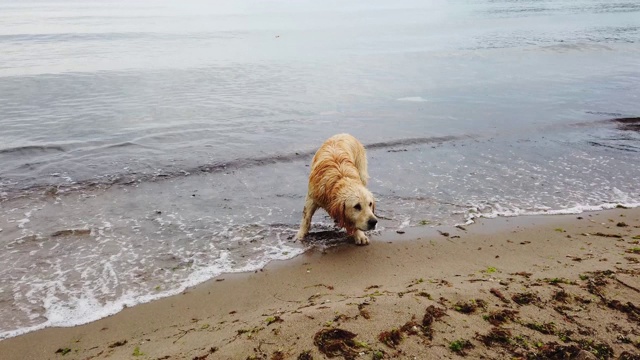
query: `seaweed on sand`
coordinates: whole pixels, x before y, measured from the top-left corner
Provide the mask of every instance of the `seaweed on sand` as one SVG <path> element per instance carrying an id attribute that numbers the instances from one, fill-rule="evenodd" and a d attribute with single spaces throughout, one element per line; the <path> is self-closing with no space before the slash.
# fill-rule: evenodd
<path id="1" fill-rule="evenodd" d="M 422 326 L 424 334 L 431 340 L 433 336 L 433 331 L 432 327 L 433 323 L 441 318 L 446 315 L 446 311 L 444 309 L 438 308 L 432 305 L 430 305 L 426 310 L 424 317 L 423 316 Z"/>
<path id="2" fill-rule="evenodd" d="M 534 304 L 538 302 L 539 300 L 538 296 L 536 294 L 529 292 L 524 292 L 526 293 L 521 293 L 513 295 L 512 298 L 513 301 L 520 305 L 526 305 L 534 303 Z"/>
<path id="3" fill-rule="evenodd" d="M 504 296 L 500 290 L 496 288 L 492 288 L 491 287 L 490 292 L 497 297 L 504 303 L 510 303 L 510 300 Z"/>
<path id="4" fill-rule="evenodd" d="M 330 358 L 338 356 L 342 356 L 346 359 L 354 359 L 359 353 L 355 350 L 358 346 L 354 340 L 354 338 L 358 335 L 346 330 L 335 328 L 331 329 L 323 329 L 317 332 L 314 336 L 314 343 L 323 354 Z"/>
<path id="5" fill-rule="evenodd" d="M 402 342 L 403 338 L 402 332 L 398 329 L 393 329 L 390 331 L 385 331 L 381 332 L 378 336 L 378 340 L 383 343 L 389 347 L 394 348 Z"/>
<path id="6" fill-rule="evenodd" d="M 297 360 L 313 360 L 313 356 L 311 355 L 311 351 L 307 350 L 302 352 L 298 355 Z"/>
<path id="7" fill-rule="evenodd" d="M 511 334 L 510 330 L 498 327 L 493 327 L 487 334 L 483 335 L 479 335 L 477 336 L 480 341 L 488 347 L 494 344 L 507 345 L 511 345 Z"/>
<path id="8" fill-rule="evenodd" d="M 522 324 L 528 328 L 539 332 L 543 334 L 550 335 L 554 334 L 556 333 L 556 329 L 555 324 L 551 322 L 547 323 L 540 323 L 531 322 L 527 323 Z"/>
<path id="9" fill-rule="evenodd" d="M 530 358 L 535 359 L 550 359 L 557 360 L 572 359 L 576 358 L 581 351 L 580 347 L 573 345 L 569 345 L 567 346 L 561 345 L 556 342 L 552 342 L 546 344 L 540 349 L 538 353 L 533 356 L 530 356 Z"/>
<path id="10" fill-rule="evenodd" d="M 471 300 L 467 302 L 459 302 L 454 305 L 454 310 L 466 314 L 471 314 L 475 312 L 478 308 L 486 308 L 486 303 L 484 300 L 480 299 L 474 299 L 476 300 Z"/>
<path id="11" fill-rule="evenodd" d="M 486 316 L 485 319 L 494 326 L 498 326 L 507 322 L 508 321 L 515 321 L 518 311 L 514 310 L 505 309 L 493 311 Z"/>
<path id="12" fill-rule="evenodd" d="M 460 339 L 458 340 L 452 341 L 449 346 L 450 350 L 463 356 L 467 356 L 466 350 L 474 348 L 474 345 L 469 341 L 464 339 Z"/>

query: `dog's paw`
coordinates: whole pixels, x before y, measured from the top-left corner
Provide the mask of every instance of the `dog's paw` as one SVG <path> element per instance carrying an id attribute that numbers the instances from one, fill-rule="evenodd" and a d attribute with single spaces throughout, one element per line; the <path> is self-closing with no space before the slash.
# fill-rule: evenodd
<path id="1" fill-rule="evenodd" d="M 358 230 L 354 235 L 355 243 L 358 245 L 368 245 L 369 243 L 369 239 L 364 233 L 364 232 Z"/>

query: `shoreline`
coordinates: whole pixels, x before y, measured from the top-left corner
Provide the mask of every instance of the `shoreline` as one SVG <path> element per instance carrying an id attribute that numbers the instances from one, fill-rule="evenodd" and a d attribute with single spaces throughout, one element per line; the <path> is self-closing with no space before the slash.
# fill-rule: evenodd
<path id="1" fill-rule="evenodd" d="M 560 346 L 576 346 L 575 351 L 608 351 L 607 345 L 616 357 L 626 351 L 630 354 L 640 354 L 640 334 L 633 330 L 638 302 L 640 283 L 636 236 L 640 235 L 640 208 L 605 210 L 574 215 L 544 215 L 480 220 L 465 230 L 455 229 L 447 236 L 437 233 L 437 228 L 407 228 L 403 234 L 392 233 L 374 237 L 371 245 L 361 248 L 348 243 L 322 251 L 312 250 L 289 260 L 272 262 L 260 271 L 222 275 L 175 295 L 125 309 L 114 315 L 83 325 L 67 328 L 46 328 L 0 341 L 0 351 L 5 359 L 68 359 L 129 358 L 136 354 L 148 359 L 263 358 L 295 358 L 307 350 L 315 358 L 325 358 L 314 343 L 314 336 L 319 330 L 339 328 L 356 333 L 359 346 L 346 346 L 344 351 L 371 357 L 378 353 L 409 358 L 415 356 L 455 357 L 462 352 L 492 358 L 510 357 L 542 351 L 554 341 Z M 481 340 L 493 327 L 483 319 L 501 309 L 519 312 L 501 326 L 510 332 L 509 341 L 485 344 Z M 428 305 L 447 313 L 434 322 L 430 337 L 420 323 Z M 509 295 L 532 294 L 534 300 L 524 305 L 499 300 L 491 289 L 498 289 L 509 301 Z M 395 348 L 381 343 L 379 335 L 395 328 L 401 339 Z M 601 305 L 611 301 L 606 290 L 615 287 L 622 308 Z M 467 314 L 455 310 L 471 301 L 484 305 Z M 554 300 L 561 288 L 573 300 L 562 303 Z M 527 319 L 535 316 L 542 318 L 534 324 L 549 326 L 541 332 Z M 578 334 L 576 323 L 592 330 L 592 335 Z M 450 350 L 457 337 L 460 341 L 461 351 Z M 596 277 L 603 291 L 588 286 Z M 402 331 L 398 329 L 412 321 L 417 323 Z M 621 237 L 585 235 L 597 233 Z M 618 330 L 605 330 L 618 323 Z M 585 344 L 585 338 L 600 346 Z M 602 271 L 613 271 L 603 279 Z M 611 324 L 599 324 L 606 318 Z M 591 302 L 579 303 L 578 298 Z"/>

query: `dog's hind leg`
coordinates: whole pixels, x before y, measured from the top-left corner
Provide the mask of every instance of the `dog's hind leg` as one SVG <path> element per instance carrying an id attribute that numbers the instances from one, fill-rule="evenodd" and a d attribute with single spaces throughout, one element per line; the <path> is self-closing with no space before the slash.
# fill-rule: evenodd
<path id="1" fill-rule="evenodd" d="M 301 240 L 308 234 L 311 223 L 312 217 L 318 208 L 318 206 L 312 198 L 307 194 L 303 211 L 303 215 L 300 227 L 295 239 L 297 240 Z"/>

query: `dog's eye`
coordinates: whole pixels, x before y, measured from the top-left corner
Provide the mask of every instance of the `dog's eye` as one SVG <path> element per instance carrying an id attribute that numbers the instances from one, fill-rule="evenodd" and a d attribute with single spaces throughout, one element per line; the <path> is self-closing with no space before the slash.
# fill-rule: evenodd
<path id="1" fill-rule="evenodd" d="M 369 205 L 369 207 L 372 207 L 372 202 L 370 202 Z"/>
<path id="2" fill-rule="evenodd" d="M 360 211 L 362 209 L 360 204 L 357 204 L 353 207 L 357 210 Z"/>

